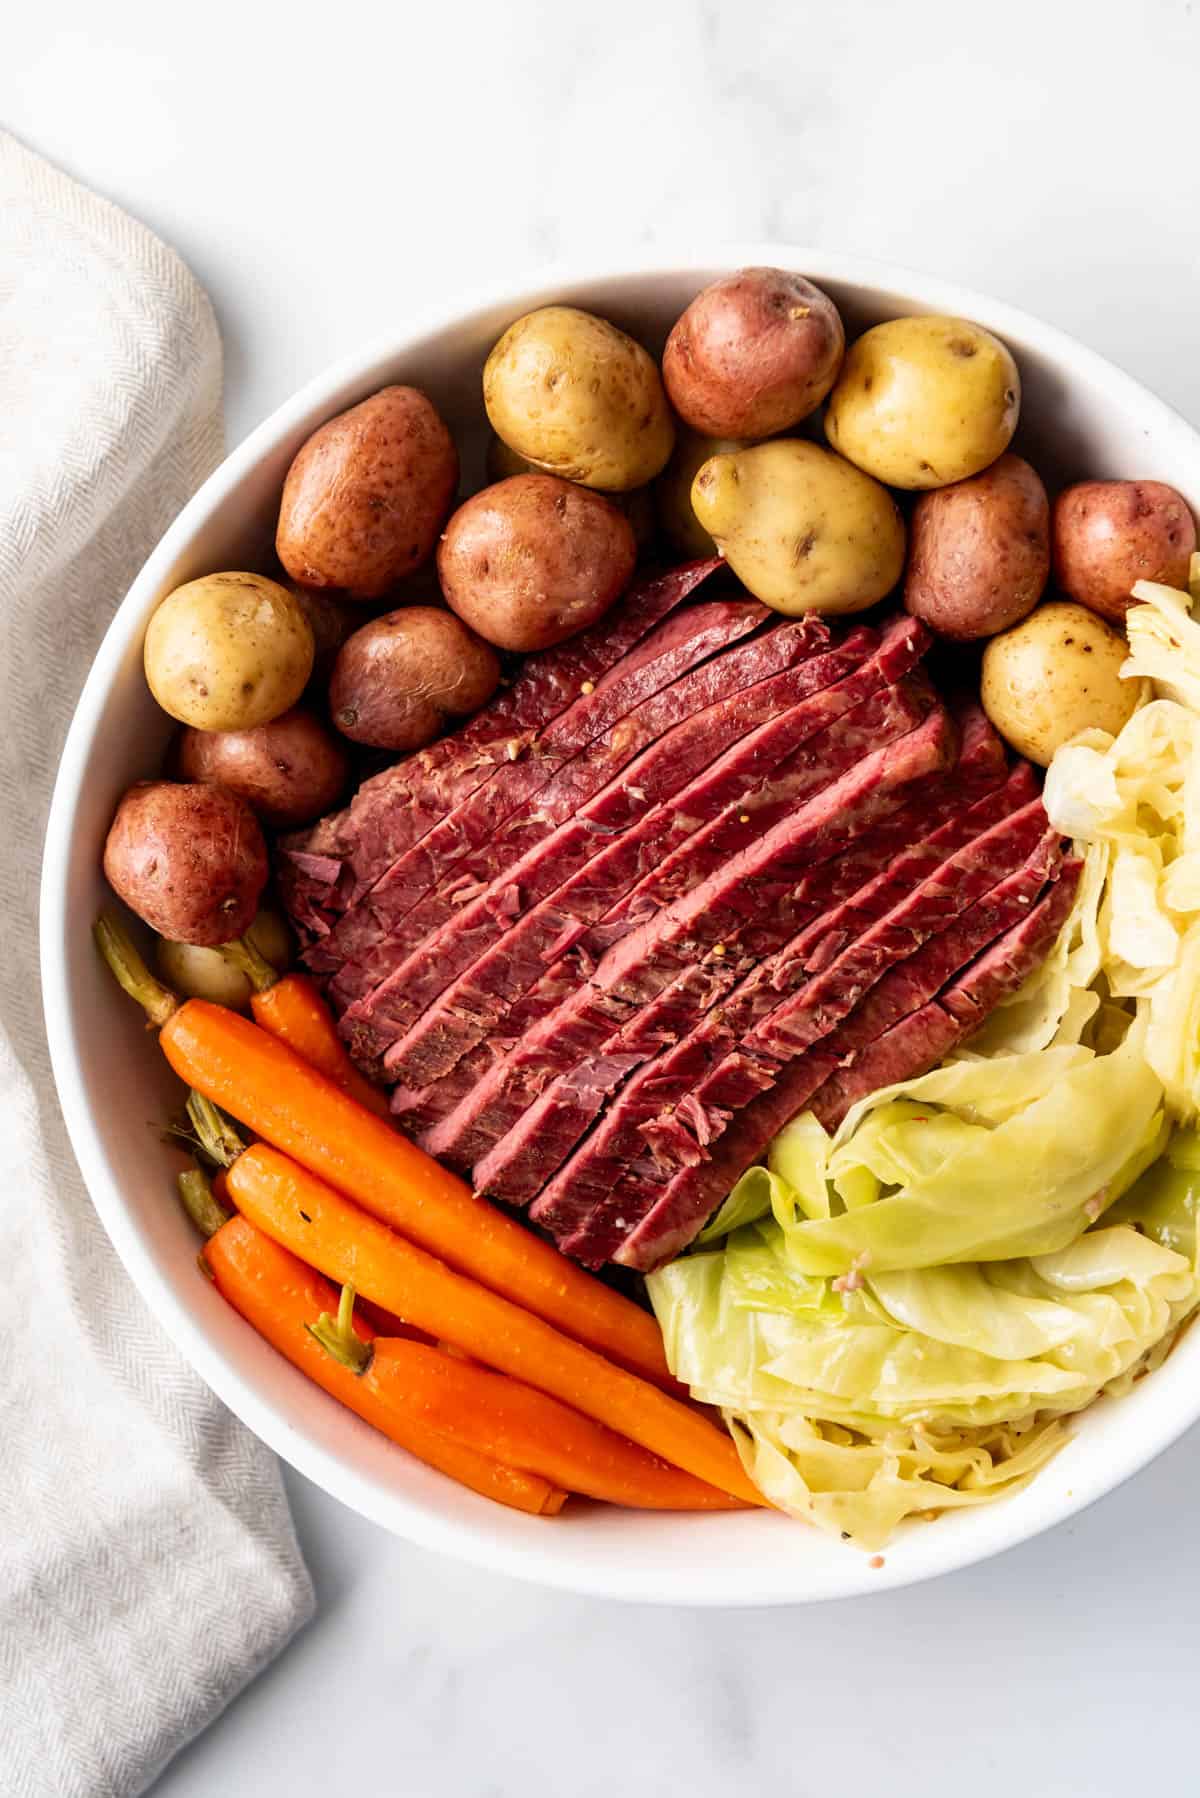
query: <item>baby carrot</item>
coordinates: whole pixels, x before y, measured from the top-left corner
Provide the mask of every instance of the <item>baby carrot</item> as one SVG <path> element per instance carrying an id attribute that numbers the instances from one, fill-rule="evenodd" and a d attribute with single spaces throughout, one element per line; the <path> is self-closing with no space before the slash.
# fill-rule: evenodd
<path id="1" fill-rule="evenodd" d="M 652 1317 L 563 1257 L 555 1248 L 473 1193 L 466 1184 L 304 1062 L 287 1046 L 238 1014 L 201 1000 L 188 1000 L 164 1022 L 160 1039 L 168 1061 L 182 1080 L 384 1222 L 462 1271 L 607 1357 L 669 1388 L 673 1386 L 657 1325 Z"/>
<path id="2" fill-rule="evenodd" d="M 741 1509 L 743 1504 L 529 1385 L 417 1341 L 375 1337 L 371 1370 L 377 1382 L 385 1382 L 399 1406 L 441 1435 L 577 1493 L 619 1505 L 653 1510 L 702 1511 Z"/>
<path id="3" fill-rule="evenodd" d="M 764 1503 L 744 1471 L 732 1440 L 697 1412 L 567 1336 L 513 1302 L 457 1272 L 367 1214 L 320 1179 L 264 1142 L 247 1148 L 228 1171 L 228 1192 L 240 1211 L 267 1234 L 332 1279 L 365 1292 L 368 1298 L 473 1357 L 553 1396 L 705 1482 L 750 1504 Z"/>
<path id="4" fill-rule="evenodd" d="M 386 1096 L 366 1079 L 353 1064 L 339 1036 L 334 1017 L 314 982 L 304 974 L 280 973 L 246 939 L 222 946 L 221 954 L 242 972 L 251 983 L 251 1013 L 262 1028 L 292 1048 L 302 1059 L 321 1072 L 364 1107 L 382 1118 L 390 1115 Z"/>
<path id="5" fill-rule="evenodd" d="M 551 1515 L 560 1510 L 567 1494 L 538 1475 L 521 1471 L 431 1428 L 414 1413 L 386 1375 L 387 1355 L 377 1353 L 360 1376 L 327 1352 L 309 1330 L 324 1313 L 338 1310 L 337 1289 L 242 1218 L 237 1216 L 220 1227 L 205 1248 L 205 1259 L 221 1295 L 272 1345 L 318 1385 L 417 1458 L 482 1495 L 533 1515 Z M 356 1329 L 368 1343 L 374 1334 L 361 1319 Z"/>

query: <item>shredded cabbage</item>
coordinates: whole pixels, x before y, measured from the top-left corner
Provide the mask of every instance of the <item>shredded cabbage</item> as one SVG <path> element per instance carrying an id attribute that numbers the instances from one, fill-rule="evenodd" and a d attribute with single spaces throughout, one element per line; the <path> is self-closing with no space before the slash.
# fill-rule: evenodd
<path id="1" fill-rule="evenodd" d="M 1200 626 L 1191 616 L 1191 606 L 1200 596 L 1200 557 L 1193 555 L 1187 593 L 1155 582 L 1139 581 L 1133 585 L 1132 596 L 1141 603 L 1130 608 L 1125 621 L 1131 654 L 1122 670 L 1123 678 L 1149 677 L 1161 695 L 1200 712 Z"/>
<path id="2" fill-rule="evenodd" d="M 1018 999 L 1042 1000 L 1042 1029 L 1054 1024 L 1051 1040 L 1058 1040 L 1075 982 L 1086 981 L 1094 1015 L 1098 1006 L 1097 975 L 1111 998 L 1137 1011 L 1145 1023 L 1144 1054 L 1163 1085 L 1172 1111 L 1186 1120 L 1200 1115 L 1200 715 L 1171 699 L 1155 699 L 1134 714 L 1115 740 L 1096 732 L 1058 751 L 1046 778 L 1045 803 L 1053 823 L 1074 836 L 1087 854 L 1086 874 L 1066 929 L 1094 944 L 1094 951 L 1056 984 L 1045 972 Z M 970 1047 L 977 1052 L 1006 1044 L 1003 1010 Z M 1200 626 L 1188 624 L 1196 636 L 1197 698 L 1200 702 Z M 1128 614 L 1130 621 L 1151 608 L 1136 606 Z"/>

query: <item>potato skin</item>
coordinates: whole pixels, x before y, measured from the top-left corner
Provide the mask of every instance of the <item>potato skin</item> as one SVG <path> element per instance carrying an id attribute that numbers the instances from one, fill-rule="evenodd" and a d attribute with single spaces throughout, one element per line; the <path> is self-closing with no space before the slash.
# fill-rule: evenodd
<path id="1" fill-rule="evenodd" d="M 342 589 L 353 598 L 375 599 L 428 558 L 454 499 L 459 477 L 459 459 L 450 433 L 429 399 L 416 388 L 392 385 L 322 425 L 298 451 L 284 482 L 275 546 L 283 566 L 294 579 L 309 587 Z"/>
<path id="2" fill-rule="evenodd" d="M 358 743 L 394 750 L 414 750 L 432 741 L 452 721 L 477 709 L 489 700 L 499 684 L 501 668 L 494 651 L 448 610 L 412 605 L 369 622 L 348 640 L 338 657 L 330 687 L 331 714 L 338 730 Z"/>
<path id="3" fill-rule="evenodd" d="M 1004 344 L 981 327 L 965 320 L 931 314 L 888 321 L 865 332 L 850 348 L 830 397 L 825 419 L 826 436 L 833 447 L 859 467 L 891 486 L 916 490 L 937 488 L 978 474 L 1006 450 L 1016 428 L 1020 404 L 1020 380 L 1014 360 Z"/>
<path id="4" fill-rule="evenodd" d="M 968 641 L 1005 631 L 1030 613 L 1042 595 L 1049 572 L 1049 504 L 1044 486 L 1033 468 L 1020 457 L 1007 452 L 981 474 L 920 496 L 910 519 L 910 546 L 904 593 L 905 608 L 940 635 L 955 641 Z"/>
<path id="5" fill-rule="evenodd" d="M 687 558 L 708 558 L 717 553 L 712 535 L 700 524 L 693 507 L 691 494 L 692 484 L 701 466 L 714 455 L 730 453 L 749 447 L 743 440 L 703 436 L 684 426 L 678 432 L 672 457 L 654 485 L 654 491 L 659 525 L 673 548 Z"/>
<path id="6" fill-rule="evenodd" d="M 117 896 L 160 935 L 188 943 L 214 947 L 244 933 L 254 919 L 268 875 L 267 851 L 259 824 L 244 800 L 223 788 L 205 784 L 178 784 L 162 780 L 137 783 L 121 799 L 107 838 L 103 860 L 104 873 Z"/>
<path id="7" fill-rule="evenodd" d="M 608 321 L 573 307 L 548 306 L 518 318 L 501 337 L 488 357 L 483 376 L 484 401 L 491 427 L 510 449 L 537 468 L 590 488 L 617 494 L 645 485 L 660 472 L 672 451 L 674 427 L 658 367 L 643 347 Z"/>
<path id="8" fill-rule="evenodd" d="M 838 614 L 860 611 L 882 599 L 898 583 L 903 567 L 906 530 L 888 490 L 833 452 L 806 440 L 783 438 L 705 461 L 692 484 L 692 502 L 699 524 L 709 531 L 732 570 L 756 598 L 789 616 L 814 611 Z"/>
<path id="9" fill-rule="evenodd" d="M 1169 485 L 1154 481 L 1086 481 L 1066 488 L 1055 501 L 1052 525 L 1054 571 L 1057 583 L 1069 597 L 1119 625 L 1132 602 L 1130 589 L 1136 580 L 1147 580 L 1186 590 L 1190 558 L 1197 541 L 1195 521 L 1183 497 Z"/>
<path id="10" fill-rule="evenodd" d="M 148 684 L 160 707 L 179 721 L 200 730 L 245 730 L 271 721 L 295 705 L 309 680 L 314 660 L 314 636 L 298 601 L 288 589 L 264 576 L 247 572 L 225 572 L 203 576 L 176 589 L 161 602 L 149 622 L 144 645 L 144 665 Z"/>
<path id="11" fill-rule="evenodd" d="M 716 438 L 759 439 L 785 431 L 812 412 L 831 390 L 844 357 L 845 341 L 841 318 L 829 296 L 800 275 L 776 268 L 753 267 L 722 278 L 704 289 L 685 310 L 669 334 L 663 357 L 663 377 L 671 403 L 685 424 L 697 433 Z"/>
<path id="12" fill-rule="evenodd" d="M 1119 671 L 1128 654 L 1124 639 L 1093 612 L 1074 603 L 1054 601 L 1039 607 L 1020 623 L 989 641 L 982 658 L 981 699 L 988 718 L 1014 749 L 1042 767 L 1048 766 L 1056 750 L 1085 728 L 1096 727 L 1115 735 L 1134 712 L 1143 682 L 1119 680 Z"/>
<path id="13" fill-rule="evenodd" d="M 636 545 L 631 524 L 609 500 L 578 485 L 546 474 L 516 476 L 481 491 L 463 504 L 451 518 L 438 550 L 438 570 L 444 596 L 453 611 L 487 641 L 510 651 L 531 651 L 557 644 L 598 620 L 626 587 L 636 563 Z"/>
<path id="14" fill-rule="evenodd" d="M 631 524 L 639 552 L 647 550 L 655 540 L 659 521 L 654 496 L 654 487 L 649 485 L 622 492 L 605 493 L 605 497 L 622 512 Z M 534 463 L 519 455 L 493 433 L 486 454 L 486 466 L 489 482 L 493 484 L 519 474 L 543 472 Z"/>
<path id="15" fill-rule="evenodd" d="M 220 785 L 242 797 L 263 823 L 276 828 L 294 827 L 311 821 L 332 808 L 343 792 L 349 774 L 349 758 L 343 746 L 314 714 L 295 708 L 266 724 L 242 732 L 183 731 L 178 750 L 179 771 L 184 780 Z"/>

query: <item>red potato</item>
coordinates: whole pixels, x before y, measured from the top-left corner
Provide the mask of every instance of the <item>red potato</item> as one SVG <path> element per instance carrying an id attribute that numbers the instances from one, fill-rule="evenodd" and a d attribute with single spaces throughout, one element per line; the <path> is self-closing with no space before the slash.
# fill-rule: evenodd
<path id="1" fill-rule="evenodd" d="M 120 802 L 104 848 L 104 873 L 117 896 L 159 934 L 177 941 L 211 948 L 244 934 L 253 922 L 268 875 L 267 851 L 259 823 L 243 799 L 219 786 L 148 781 L 133 786 Z"/>
<path id="2" fill-rule="evenodd" d="M 1186 587 L 1190 558 L 1197 545 L 1195 520 L 1182 496 L 1170 486 L 1156 481 L 1085 481 L 1064 489 L 1054 504 L 1052 524 L 1053 563 L 1056 581 L 1065 595 L 1120 625 L 1131 602 L 1131 587 L 1138 580 L 1155 581 L 1181 589 Z"/>
<path id="3" fill-rule="evenodd" d="M 343 747 L 317 716 L 295 708 L 267 724 L 246 731 L 212 732 L 184 729 L 178 746 L 178 767 L 183 780 L 216 784 L 240 796 L 266 824 L 278 828 L 300 826 L 332 808 L 341 795 L 349 774 L 349 758 Z"/>
<path id="4" fill-rule="evenodd" d="M 920 495 L 910 520 L 910 549 L 904 591 L 905 607 L 940 635 L 955 641 L 970 641 L 1006 630 L 1030 613 L 1042 595 L 1049 572 L 1049 506 L 1044 486 L 1033 468 L 1019 456 L 1007 452 L 981 474 Z"/>
<path id="5" fill-rule="evenodd" d="M 300 449 L 285 479 L 276 538 L 277 554 L 290 576 L 307 587 L 340 589 L 353 598 L 375 599 L 428 558 L 451 506 L 459 478 L 458 456 L 449 432 L 429 399 L 415 388 L 392 385 L 321 426 Z"/>
<path id="6" fill-rule="evenodd" d="M 478 709 L 492 697 L 499 683 L 502 668 L 493 650 L 450 612 L 439 608 L 412 605 L 371 621 L 347 640 L 338 657 L 330 687 L 330 709 L 337 729 L 358 743 L 400 751 L 418 749 L 437 737 L 451 721 Z"/>
<path id="7" fill-rule="evenodd" d="M 710 438 L 760 439 L 787 430 L 813 411 L 831 390 L 841 366 L 845 345 L 842 321 L 830 297 L 800 275 L 774 268 L 748 268 L 712 283 L 693 300 L 672 329 L 663 355 L 663 378 L 674 409 L 692 430 Z"/>
<path id="8" fill-rule="evenodd" d="M 487 641 L 507 650 L 523 652 L 552 647 L 597 621 L 620 595 L 632 575 L 637 556 L 633 528 L 617 507 L 598 493 L 551 475 L 529 474 L 506 479 L 473 496 L 453 514 L 439 546 L 437 564 L 443 592 L 452 610 Z"/>

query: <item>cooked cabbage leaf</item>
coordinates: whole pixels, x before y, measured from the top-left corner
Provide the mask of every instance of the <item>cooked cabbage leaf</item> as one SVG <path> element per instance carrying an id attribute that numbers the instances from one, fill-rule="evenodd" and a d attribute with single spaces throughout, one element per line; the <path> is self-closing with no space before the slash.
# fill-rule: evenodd
<path id="1" fill-rule="evenodd" d="M 787 1254 L 799 1272 L 821 1276 L 920 1268 L 1048 1253 L 1070 1244 L 1161 1152 L 1166 1135 L 1160 1084 L 1133 1039 L 1109 1056 L 1079 1046 L 1066 1046 L 1025 1056 L 956 1063 L 872 1095 L 851 1111 L 829 1146 L 826 1173 L 834 1199 L 833 1215 L 782 1217 Z M 864 1197 L 865 1180 L 870 1179 L 874 1197 Z"/>
<path id="2" fill-rule="evenodd" d="M 1194 1129 L 1176 1130 L 1164 1155 L 1151 1165 L 1106 1215 L 1106 1222 L 1134 1224 L 1156 1242 L 1196 1262 L 1196 1221 L 1200 1200 L 1200 1137 Z"/>

